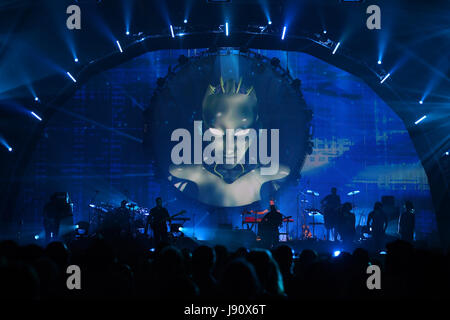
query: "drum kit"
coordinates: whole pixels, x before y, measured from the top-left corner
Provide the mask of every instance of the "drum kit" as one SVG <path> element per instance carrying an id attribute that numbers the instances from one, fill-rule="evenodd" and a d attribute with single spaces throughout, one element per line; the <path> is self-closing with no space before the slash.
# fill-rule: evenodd
<path id="1" fill-rule="evenodd" d="M 89 217 L 90 229 L 96 231 L 103 230 L 114 225 L 121 227 L 123 229 L 127 229 L 134 233 L 134 232 L 144 234 L 147 218 L 150 213 L 150 209 L 145 207 L 141 207 L 134 203 L 126 203 L 124 210 L 120 207 L 116 207 L 108 203 L 101 202 L 97 204 L 90 204 L 91 211 Z M 184 235 L 181 231 L 184 223 L 191 219 L 186 217 L 179 217 L 187 212 L 184 210 L 171 216 L 169 220 L 169 233 L 171 238 L 183 237 Z"/>
<path id="2" fill-rule="evenodd" d="M 312 239 L 317 239 L 316 227 L 324 226 L 324 219 L 323 214 L 321 210 L 317 209 L 316 204 L 316 199 L 321 195 L 317 192 L 312 190 L 307 190 L 304 192 L 299 192 L 297 195 L 297 239 L 305 240 Z M 301 234 L 299 234 L 300 228 L 299 223 L 301 223 Z"/>
<path id="3" fill-rule="evenodd" d="M 317 209 L 316 200 L 320 195 L 318 192 L 311 190 L 307 190 L 304 192 L 299 192 L 297 195 L 297 238 L 302 240 L 311 239 L 317 239 L 316 228 L 317 227 L 324 229 L 324 214 L 322 209 Z M 355 190 L 347 193 L 347 196 L 352 197 L 352 207 L 355 208 L 355 196 L 361 192 L 359 190 Z M 298 234 L 300 228 L 298 224 L 301 220 L 302 225 L 301 230 L 301 235 Z"/>

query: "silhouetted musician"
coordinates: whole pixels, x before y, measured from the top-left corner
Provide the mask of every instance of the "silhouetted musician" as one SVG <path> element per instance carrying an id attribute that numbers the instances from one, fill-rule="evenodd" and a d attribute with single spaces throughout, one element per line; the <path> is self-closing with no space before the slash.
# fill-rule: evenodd
<path id="1" fill-rule="evenodd" d="M 339 195 L 337 195 L 337 190 L 334 186 L 331 190 L 331 194 L 328 195 L 323 199 L 321 201 L 324 218 L 325 227 L 327 231 L 327 240 L 332 240 L 330 239 L 336 240 L 336 230 L 339 211 L 341 205 L 341 201 Z"/>
<path id="2" fill-rule="evenodd" d="M 259 228 L 262 241 L 265 247 L 269 248 L 274 247 L 278 244 L 279 238 L 279 228 L 282 224 L 283 220 L 283 215 L 277 210 L 273 201 L 271 201 L 270 210 L 264 217 L 261 222 Z"/>
<path id="3" fill-rule="evenodd" d="M 167 222 L 170 218 L 169 214 L 166 208 L 162 207 L 162 197 L 158 197 L 156 200 L 156 206 L 150 210 L 149 216 L 147 218 L 145 229 L 145 234 L 147 234 L 149 224 L 152 229 L 155 245 L 164 242 L 168 242 Z"/>

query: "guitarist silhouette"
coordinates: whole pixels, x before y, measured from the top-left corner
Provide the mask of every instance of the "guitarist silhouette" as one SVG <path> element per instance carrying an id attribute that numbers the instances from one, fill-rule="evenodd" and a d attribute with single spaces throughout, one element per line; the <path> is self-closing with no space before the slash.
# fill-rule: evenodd
<path id="1" fill-rule="evenodd" d="M 167 209 L 162 206 L 162 198 L 158 196 L 155 200 L 157 205 L 151 209 L 146 221 L 145 230 L 145 234 L 147 234 L 149 224 L 153 232 L 153 237 L 155 246 L 163 242 L 168 242 L 168 238 L 167 223 L 169 221 L 174 217 L 184 213 L 184 210 L 178 213 L 171 217 L 168 212 Z"/>

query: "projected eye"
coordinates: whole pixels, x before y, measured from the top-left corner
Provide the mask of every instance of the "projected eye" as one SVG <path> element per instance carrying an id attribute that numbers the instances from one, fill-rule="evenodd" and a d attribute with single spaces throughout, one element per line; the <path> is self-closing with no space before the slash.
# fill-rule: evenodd
<path id="1" fill-rule="evenodd" d="M 221 129 L 213 128 L 208 129 L 210 130 L 212 134 L 217 135 L 215 136 L 223 135 L 223 131 Z"/>
<path id="2" fill-rule="evenodd" d="M 247 129 L 241 130 L 239 128 L 235 134 L 235 136 L 240 136 L 245 135 L 249 133 L 250 129 Z"/>

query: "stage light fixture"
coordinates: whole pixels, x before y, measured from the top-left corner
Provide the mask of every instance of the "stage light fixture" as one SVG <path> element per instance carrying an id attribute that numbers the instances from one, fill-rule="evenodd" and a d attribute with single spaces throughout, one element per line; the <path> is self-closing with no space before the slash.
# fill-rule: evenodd
<path id="1" fill-rule="evenodd" d="M 323 30 L 323 34 L 327 34 L 327 30 Z"/>
<path id="2" fill-rule="evenodd" d="M 74 58 L 74 62 L 77 63 L 79 62 L 78 58 Z"/>
<path id="3" fill-rule="evenodd" d="M 13 150 L 13 149 L 6 141 L 6 140 L 1 137 L 0 138 L 0 143 L 10 152 L 14 151 Z"/>
<path id="4" fill-rule="evenodd" d="M 225 24 L 226 37 L 227 36 L 229 35 L 229 26 L 227 21 Z"/>
<path id="5" fill-rule="evenodd" d="M 37 96 L 33 99 L 37 102 L 39 102 L 39 98 Z"/>
<path id="6" fill-rule="evenodd" d="M 122 48 L 119 41 L 117 39 L 116 43 L 121 53 L 123 52 Z"/>
<path id="7" fill-rule="evenodd" d="M 31 113 L 34 117 L 40 121 L 42 121 L 42 118 L 36 114 L 36 113 L 32 111 Z"/>
<path id="8" fill-rule="evenodd" d="M 422 105 L 424 102 L 423 100 L 420 100 L 419 103 L 420 104 Z"/>
<path id="9" fill-rule="evenodd" d="M 186 19 L 185 18 L 183 22 L 186 24 L 188 23 L 188 20 Z"/>
<path id="10" fill-rule="evenodd" d="M 420 123 L 428 117 L 425 115 L 419 119 L 416 121 L 415 120 L 415 125 L 419 124 Z"/>
<path id="11" fill-rule="evenodd" d="M 388 75 L 385 75 L 383 79 L 382 79 L 380 83 L 382 84 L 390 77 L 390 73 L 386 74 Z"/>
<path id="12" fill-rule="evenodd" d="M 281 38 L 281 40 L 284 40 L 285 38 L 287 27 L 288 26 L 284 26 Z"/>
<path id="13" fill-rule="evenodd" d="M 338 257 L 341 253 L 341 251 L 339 250 L 337 250 L 333 252 L 333 256 L 336 257 Z"/>
<path id="14" fill-rule="evenodd" d="M 130 35 L 130 32 L 128 31 L 126 31 L 126 35 Z"/>
<path id="15" fill-rule="evenodd" d="M 39 235 L 35 235 L 34 238 L 36 240 L 38 240 L 40 238 Z"/>
<path id="16" fill-rule="evenodd" d="M 383 64 L 382 63 L 381 59 L 380 61 L 379 59 L 377 63 L 379 64 L 377 65 L 379 65 Z"/>
<path id="17" fill-rule="evenodd" d="M 75 78 L 72 76 L 70 72 L 66 72 L 66 73 L 71 79 L 75 84 L 77 82 Z"/>
<path id="18" fill-rule="evenodd" d="M 335 47 L 332 53 L 334 55 L 338 49 L 340 45 L 340 42 L 338 42 Z"/>
<path id="19" fill-rule="evenodd" d="M 172 38 L 175 38 L 174 31 L 173 32 L 173 27 L 174 26 L 170 25 L 170 29 Z"/>
<path id="20" fill-rule="evenodd" d="M 270 21 L 269 19 L 268 24 L 271 25 L 272 23 L 271 19 Z"/>

